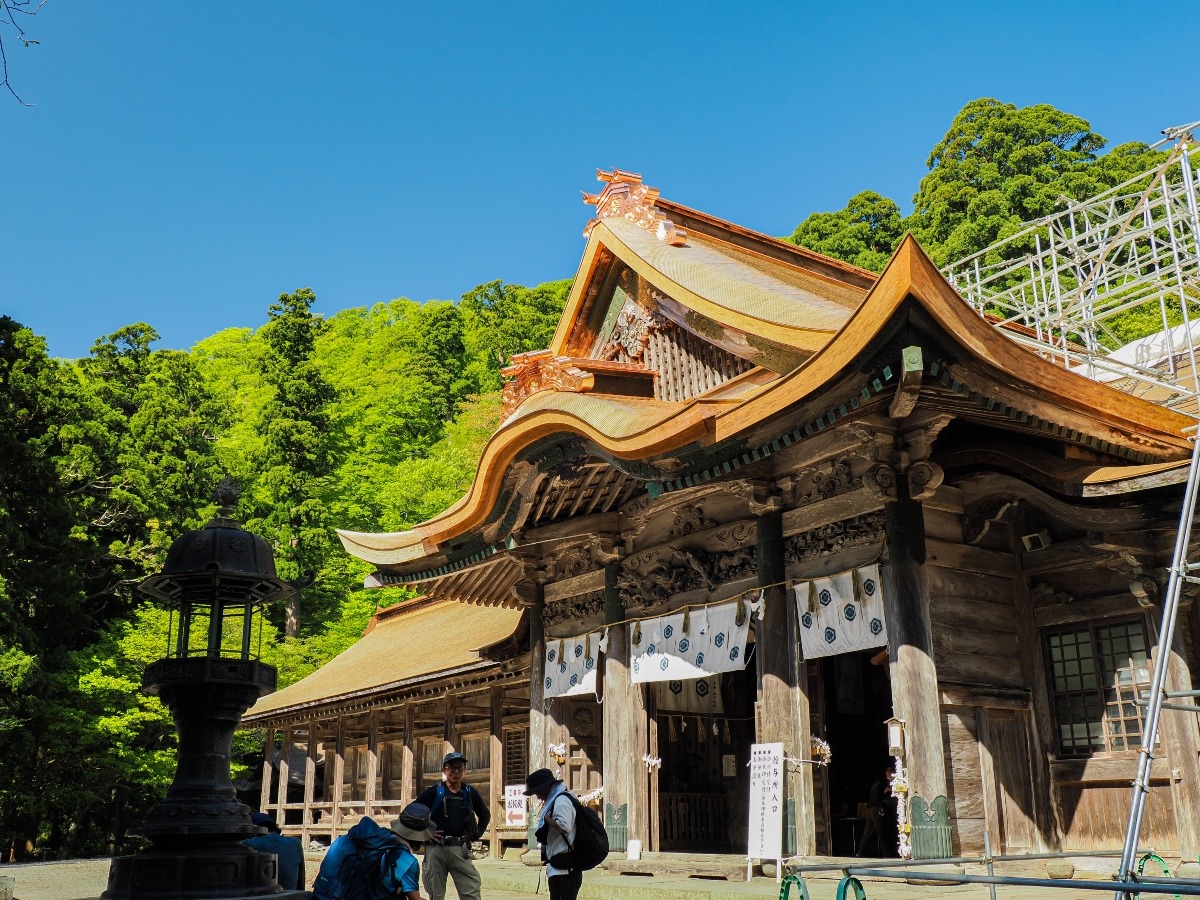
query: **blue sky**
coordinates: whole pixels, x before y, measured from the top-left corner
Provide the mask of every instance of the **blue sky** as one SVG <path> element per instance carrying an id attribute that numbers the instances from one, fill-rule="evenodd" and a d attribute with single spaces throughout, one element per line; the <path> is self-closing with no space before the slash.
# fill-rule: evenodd
<path id="1" fill-rule="evenodd" d="M 12 81 L 32 109 L 0 94 L 0 310 L 45 336 L 55 356 L 83 356 L 96 338 L 137 320 L 152 323 L 167 346 L 184 348 L 227 326 L 259 326 L 278 293 L 311 285 L 325 314 L 395 298 L 452 298 L 489 279 L 529 284 L 573 275 L 583 247 L 581 190 L 595 191 L 594 169 L 615 166 L 641 172 L 664 196 L 769 234 L 788 234 L 810 211 L 838 209 L 858 190 L 876 189 L 908 208 L 929 152 L 964 103 L 984 95 L 1022 106 L 1045 102 L 1084 117 L 1111 143 L 1156 139 L 1162 127 L 1200 119 L 1200 98 L 1187 40 L 1200 26 L 1200 3 L 1053 3 L 465 3 L 175 2 L 51 0 L 25 28 L 40 44 L 25 49 L 6 35 Z"/>

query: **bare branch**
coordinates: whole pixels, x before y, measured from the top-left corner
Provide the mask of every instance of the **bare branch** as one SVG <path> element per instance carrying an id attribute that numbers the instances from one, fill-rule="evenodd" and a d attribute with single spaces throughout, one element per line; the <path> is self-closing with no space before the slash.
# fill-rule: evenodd
<path id="1" fill-rule="evenodd" d="M 49 0 L 40 0 L 34 8 L 28 8 L 34 0 L 0 0 L 0 85 L 6 88 L 21 105 L 28 107 L 35 105 L 26 102 L 17 94 L 11 82 L 4 39 L 4 25 L 15 29 L 17 38 L 26 47 L 41 43 L 28 37 L 16 18 L 16 14 L 34 17 Z"/>

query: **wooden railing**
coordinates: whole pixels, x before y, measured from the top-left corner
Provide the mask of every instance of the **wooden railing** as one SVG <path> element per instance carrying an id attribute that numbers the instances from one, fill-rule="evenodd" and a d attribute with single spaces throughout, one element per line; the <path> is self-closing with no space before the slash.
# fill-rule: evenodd
<path id="1" fill-rule="evenodd" d="M 661 792 L 659 796 L 661 831 L 660 843 L 663 850 L 721 846 L 728 844 L 728 827 L 729 819 L 726 800 L 724 794 L 673 793 Z"/>

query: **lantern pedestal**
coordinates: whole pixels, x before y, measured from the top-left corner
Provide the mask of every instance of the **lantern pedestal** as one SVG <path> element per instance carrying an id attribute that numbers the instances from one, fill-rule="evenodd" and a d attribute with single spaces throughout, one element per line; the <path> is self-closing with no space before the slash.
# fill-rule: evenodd
<path id="1" fill-rule="evenodd" d="M 266 832 L 250 822 L 251 809 L 238 801 L 230 777 L 231 740 L 244 712 L 257 698 L 275 689 L 276 669 L 257 660 L 204 657 L 162 659 L 146 668 L 143 690 L 159 696 L 171 712 L 180 736 L 176 776 L 164 799 L 153 807 L 139 833 L 153 845 L 135 855 L 113 859 L 104 900 L 167 900 L 171 898 L 308 898 L 305 891 L 284 891 L 277 883 L 277 857 L 245 846 L 240 841 Z"/>

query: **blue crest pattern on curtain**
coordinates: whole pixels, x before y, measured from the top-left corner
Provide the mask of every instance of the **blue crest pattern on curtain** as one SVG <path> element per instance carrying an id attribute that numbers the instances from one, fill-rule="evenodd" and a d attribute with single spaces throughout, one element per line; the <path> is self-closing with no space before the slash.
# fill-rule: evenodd
<path id="1" fill-rule="evenodd" d="M 656 709 L 661 713 L 721 714 L 725 712 L 721 691 L 721 675 L 714 675 L 709 677 L 686 680 L 679 679 L 656 683 L 654 687 L 657 702 Z"/>
<path id="2" fill-rule="evenodd" d="M 599 669 L 599 654 L 605 650 L 607 631 L 590 633 L 571 638 L 547 640 L 545 658 L 544 697 L 571 696 L 596 693 L 597 673 Z"/>
<path id="3" fill-rule="evenodd" d="M 746 661 L 746 644 L 752 619 L 761 609 L 762 592 L 758 596 L 727 603 L 693 609 L 640 622 L 640 639 L 631 648 L 631 682 L 639 683 L 693 679 L 723 672 L 743 669 Z"/>
<path id="4" fill-rule="evenodd" d="M 874 564 L 832 576 L 795 584 L 795 594 L 802 650 L 805 660 L 885 646 L 887 642 L 887 630 L 878 564 Z"/>

